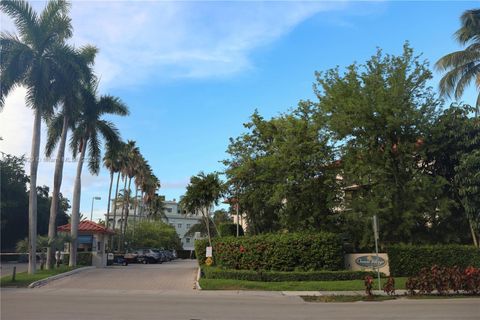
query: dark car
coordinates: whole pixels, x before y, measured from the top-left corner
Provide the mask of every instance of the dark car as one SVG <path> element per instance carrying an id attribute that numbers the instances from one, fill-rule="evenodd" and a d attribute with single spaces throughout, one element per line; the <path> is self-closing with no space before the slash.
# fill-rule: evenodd
<path id="1" fill-rule="evenodd" d="M 128 265 L 128 261 L 122 256 L 110 254 L 109 253 L 107 261 L 107 265 L 119 265 L 126 266 Z"/>
<path id="2" fill-rule="evenodd" d="M 146 264 L 153 263 L 161 263 L 163 262 L 161 254 L 153 249 L 139 249 L 135 251 L 137 254 L 137 261 L 140 263 Z"/>

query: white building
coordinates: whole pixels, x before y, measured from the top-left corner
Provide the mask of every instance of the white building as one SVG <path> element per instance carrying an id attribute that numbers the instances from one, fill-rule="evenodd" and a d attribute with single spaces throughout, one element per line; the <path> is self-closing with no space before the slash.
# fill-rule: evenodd
<path id="1" fill-rule="evenodd" d="M 165 218 L 161 219 L 165 222 L 174 227 L 181 241 L 184 250 L 194 250 L 194 240 L 193 236 L 185 236 L 186 232 L 194 225 L 200 223 L 201 219 L 201 216 L 183 212 L 175 198 L 171 201 L 165 200 L 164 203 L 165 208 L 164 211 Z M 148 215 L 147 208 L 141 208 L 141 204 L 137 209 L 137 213 L 134 218 L 134 205 L 130 203 L 128 222 L 129 225 L 133 225 L 134 221 L 138 222 L 145 219 Z M 121 215 L 122 207 L 121 202 L 116 208 L 116 222 L 115 229 L 119 229 L 122 222 Z M 109 227 L 113 229 L 113 213 L 110 213 Z"/>
<path id="2" fill-rule="evenodd" d="M 173 226 L 182 242 L 183 250 L 194 250 L 194 241 L 193 236 L 186 236 L 185 234 L 192 226 L 201 222 L 201 216 L 183 212 L 178 203 L 173 198 L 173 201 L 164 201 L 165 209 L 165 215 L 167 219 L 166 222 Z"/>

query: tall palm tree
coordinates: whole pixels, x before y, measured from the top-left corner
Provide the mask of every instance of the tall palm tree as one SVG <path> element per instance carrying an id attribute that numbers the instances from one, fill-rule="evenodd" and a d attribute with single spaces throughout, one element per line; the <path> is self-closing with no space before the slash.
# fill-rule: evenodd
<path id="1" fill-rule="evenodd" d="M 69 4 L 63 0 L 53 0 L 48 3 L 39 16 L 25 0 L 0 0 L 0 9 L 13 19 L 20 36 L 8 33 L 0 33 L 0 70 L 2 76 L 0 90 L 0 108 L 4 106 L 5 97 L 17 86 L 25 86 L 27 90 L 26 102 L 34 111 L 34 119 L 30 166 L 29 221 L 29 258 L 28 273 L 33 274 L 36 270 L 36 259 L 37 203 L 36 185 L 41 133 L 41 117 L 52 113 L 54 103 L 51 90 L 56 81 L 55 75 L 61 74 L 61 70 L 64 69 L 65 58 L 72 49 L 65 44 L 65 40 L 72 36 L 71 20 L 68 16 Z"/>
<path id="2" fill-rule="evenodd" d="M 114 145 L 107 143 L 107 146 L 104 158 L 103 159 L 104 166 L 109 170 L 110 176 L 110 180 L 108 200 L 106 222 L 106 226 L 107 228 L 110 220 L 111 195 L 113 183 L 114 175 L 116 173 L 118 173 L 117 178 L 117 186 L 116 195 L 118 192 L 118 187 L 120 175 L 120 159 L 119 154 L 121 150 L 123 143 L 121 143 Z M 114 218 L 113 228 L 115 228 L 115 216 Z M 115 211 L 115 205 L 114 207 L 114 213 Z"/>
<path id="3" fill-rule="evenodd" d="M 81 177 L 83 165 L 87 151 L 89 155 L 88 167 L 91 174 L 98 174 L 100 168 L 101 156 L 100 146 L 101 138 L 111 144 L 117 144 L 120 138 L 118 130 L 113 123 L 102 119 L 103 116 L 111 114 L 125 116 L 129 113 L 126 105 L 122 103 L 120 99 L 107 95 L 97 97 L 97 83 L 92 83 L 82 91 L 82 98 L 83 102 L 82 107 L 81 114 L 77 123 L 70 142 L 75 158 L 79 152 L 79 156 L 74 187 L 72 205 L 72 215 L 71 232 L 72 244 L 70 247 L 70 257 L 69 266 L 76 266 L 77 244 L 81 190 Z"/>
<path id="4" fill-rule="evenodd" d="M 125 168 L 123 168 L 126 178 L 128 178 L 128 188 L 125 194 L 126 196 L 124 205 L 125 209 L 125 214 L 123 222 L 124 223 L 122 236 L 124 238 L 128 222 L 129 211 L 130 203 L 130 198 L 132 194 L 131 189 L 131 182 L 136 173 L 139 162 L 140 154 L 139 148 L 136 146 L 136 142 L 129 140 L 126 145 L 125 151 L 125 155 L 127 159 Z"/>
<path id="5" fill-rule="evenodd" d="M 82 85 L 91 81 L 93 64 L 97 49 L 91 46 L 85 46 L 70 58 L 71 64 L 70 68 L 65 68 L 60 75 L 57 76 L 58 81 L 55 82 L 53 91 L 62 107 L 61 111 L 48 121 L 48 136 L 45 153 L 47 157 L 50 157 L 58 143 L 57 157 L 55 162 L 54 181 L 50 211 L 50 215 L 48 231 L 49 242 L 53 244 L 47 249 L 47 256 L 46 269 L 53 268 L 54 258 L 53 254 L 55 250 L 53 245 L 56 234 L 56 219 L 59 203 L 60 190 L 62 181 L 64 159 L 68 130 L 74 127 L 75 119 L 79 116 L 80 92 Z"/>
<path id="6" fill-rule="evenodd" d="M 458 51 L 446 55 L 437 61 L 436 68 L 441 71 L 446 72 L 439 84 L 441 94 L 450 97 L 453 95 L 454 99 L 459 99 L 463 94 L 466 87 L 474 80 L 476 86 L 480 91 L 480 9 L 466 10 L 461 17 L 461 27 L 455 34 L 456 40 L 462 45 L 467 47 L 462 50 Z M 476 115 L 478 115 L 480 106 L 480 92 L 476 102 Z"/>

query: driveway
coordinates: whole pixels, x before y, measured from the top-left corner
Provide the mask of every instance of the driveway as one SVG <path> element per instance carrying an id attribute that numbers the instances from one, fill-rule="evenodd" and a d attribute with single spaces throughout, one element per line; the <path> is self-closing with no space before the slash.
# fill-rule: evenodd
<path id="1" fill-rule="evenodd" d="M 45 289 L 79 289 L 94 290 L 98 289 L 103 290 L 147 290 L 192 291 L 197 269 L 197 264 L 196 260 L 175 260 L 161 264 L 130 264 L 127 266 L 115 266 L 104 268 L 99 268 L 87 270 L 52 282 L 42 287 Z"/>

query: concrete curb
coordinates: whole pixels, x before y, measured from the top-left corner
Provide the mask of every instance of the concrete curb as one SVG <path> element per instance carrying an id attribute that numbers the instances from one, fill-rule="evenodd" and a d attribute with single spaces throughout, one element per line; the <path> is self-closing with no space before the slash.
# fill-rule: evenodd
<path id="1" fill-rule="evenodd" d="M 196 275 L 195 285 L 195 289 L 198 290 L 202 290 L 201 285 L 200 287 L 199 281 L 201 277 L 201 269 L 202 268 L 198 267 L 197 276 Z"/>
<path id="2" fill-rule="evenodd" d="M 365 291 L 281 291 L 282 295 L 287 296 L 366 296 Z M 396 290 L 395 296 L 403 296 L 406 294 L 406 290 L 399 289 L 401 290 Z M 382 291 L 374 290 L 371 292 L 375 295 L 384 296 L 388 295 Z"/>
<path id="3" fill-rule="evenodd" d="M 84 267 L 75 269 L 70 271 L 59 274 L 43 279 L 34 282 L 29 285 L 28 288 L 34 288 L 43 286 L 55 280 L 63 278 L 80 272 L 96 268 L 95 266 L 87 266 L 89 267 Z"/>

